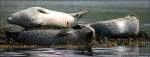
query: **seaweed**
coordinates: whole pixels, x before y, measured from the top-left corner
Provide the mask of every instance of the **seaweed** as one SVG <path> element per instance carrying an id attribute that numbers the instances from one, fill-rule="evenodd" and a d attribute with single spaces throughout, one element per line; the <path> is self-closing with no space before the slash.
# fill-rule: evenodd
<path id="1" fill-rule="evenodd" d="M 3 44 L 8 44 L 17 43 L 13 40 L 15 39 L 11 39 L 13 38 L 7 36 L 8 32 L 9 32 L 13 31 L 7 28 L 1 27 L 0 30 L 0 42 L 1 46 Z"/>
<path id="2" fill-rule="evenodd" d="M 136 34 L 134 33 L 123 33 L 115 35 L 111 35 L 107 36 L 99 35 L 101 36 L 97 38 L 99 39 L 97 40 L 99 44 L 102 44 L 102 46 L 110 46 L 108 47 L 115 46 L 123 45 L 126 46 L 149 46 L 150 44 L 150 34 L 147 32 L 143 30 L 140 30 L 142 31 L 138 31 L 140 32 Z"/>

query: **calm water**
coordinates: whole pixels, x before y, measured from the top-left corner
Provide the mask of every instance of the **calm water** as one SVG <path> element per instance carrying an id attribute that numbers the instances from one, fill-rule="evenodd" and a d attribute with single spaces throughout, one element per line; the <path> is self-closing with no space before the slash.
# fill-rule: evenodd
<path id="1" fill-rule="evenodd" d="M 81 10 L 82 9 L 88 10 L 89 11 L 87 15 L 86 15 L 77 22 L 81 23 L 87 23 L 94 22 L 116 18 L 123 17 L 129 14 L 133 14 L 133 13 L 137 15 L 140 21 L 140 28 L 149 32 L 150 32 L 150 0 L 137 0 L 139 1 L 134 0 L 130 1 L 131 0 L 125 1 L 127 0 L 117 1 L 41 1 L 43 0 L 39 1 L 17 0 L 0 0 L 0 26 L 3 26 L 8 27 L 11 29 L 15 30 L 22 29 L 18 26 L 11 25 L 6 22 L 6 19 L 13 13 L 20 10 L 30 7 L 38 6 L 53 10 L 65 12 L 77 12 Z M 88 56 L 77 51 L 73 50 L 59 50 L 51 48 L 36 48 L 18 49 L 0 49 L 0 57 L 150 57 L 150 48 L 148 47 L 142 47 L 144 48 L 138 47 L 133 47 L 117 46 L 119 47 L 111 48 L 94 48 L 94 56 Z"/>
<path id="2" fill-rule="evenodd" d="M 2 49 L 0 50 L 4 52 L 0 52 L 0 57 L 150 57 L 150 53 L 146 52 L 139 52 L 145 50 L 146 50 L 146 49 L 146 48 L 133 47 L 119 46 L 118 47 L 110 48 L 93 48 L 94 52 L 94 54 L 93 52 L 94 56 L 89 56 L 85 54 L 87 53 L 81 53 L 80 51 L 72 50 L 61 50 L 49 48 L 34 48 L 18 49 L 10 49 L 4 50 Z M 150 49 L 147 49 L 147 50 L 150 50 Z"/>
<path id="3" fill-rule="evenodd" d="M 85 1 L 80 0 L 82 1 L 52 1 L 44 0 L 46 1 L 41 0 L 37 1 L 36 0 L 32 1 L 26 0 L 22 1 L 24 0 L 0 0 L 0 25 L 3 26 L 12 27 L 10 28 L 15 29 L 19 27 L 16 27 L 9 25 L 6 23 L 6 19 L 13 13 L 20 10 L 25 9 L 29 7 L 39 6 L 42 7 L 53 10 L 65 12 L 76 12 L 81 11 L 81 9 L 87 10 L 89 11 L 87 15 L 86 15 L 77 22 L 82 23 L 87 23 L 99 21 L 103 20 L 107 20 L 115 18 L 123 17 L 129 14 L 136 14 L 138 17 L 140 21 L 140 27 L 145 30 L 150 32 L 150 0 L 136 0 L 138 1 L 134 0 L 130 1 L 131 0 L 125 1 L 127 0 L 117 1 L 87 1 L 83 0 Z"/>

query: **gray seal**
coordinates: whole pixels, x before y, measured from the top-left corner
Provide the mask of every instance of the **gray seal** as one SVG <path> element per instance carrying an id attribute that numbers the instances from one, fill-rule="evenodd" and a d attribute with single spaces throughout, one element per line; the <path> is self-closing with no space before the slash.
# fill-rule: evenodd
<path id="1" fill-rule="evenodd" d="M 74 13 L 66 13 L 57 11 L 51 10 L 45 8 L 39 7 L 32 7 L 18 11 L 17 12 L 12 14 L 12 16 L 7 19 L 7 22 L 11 24 L 19 25 L 25 28 L 36 28 L 34 27 L 38 28 L 39 27 L 51 26 L 66 27 L 64 28 L 72 26 L 77 20 L 75 20 L 81 17 L 86 13 L 88 12 L 86 11 L 85 11 Z"/>
<path id="2" fill-rule="evenodd" d="M 104 21 L 100 21 L 95 23 L 89 24 L 91 27 L 95 29 L 96 33 L 97 34 L 102 35 L 106 35 L 106 36 L 110 35 L 114 35 L 126 33 L 130 33 L 137 34 L 139 31 L 139 21 L 136 16 L 130 15 L 127 16 L 123 18 L 119 18 L 111 20 Z"/>
<path id="3" fill-rule="evenodd" d="M 51 30 L 53 29 L 41 30 L 33 30 L 25 31 L 17 32 L 13 33 L 17 36 L 12 38 L 14 39 L 18 42 L 20 42 L 25 44 L 29 44 L 33 45 L 31 44 L 38 45 L 57 45 L 69 43 L 70 44 L 84 44 L 86 42 L 90 42 L 94 35 L 93 34 L 93 30 L 91 30 L 91 28 L 85 26 L 81 26 L 77 25 L 77 26 L 72 27 L 72 29 L 61 29 L 57 30 L 59 29 L 55 29 Z M 12 32 L 11 35 L 13 34 Z"/>

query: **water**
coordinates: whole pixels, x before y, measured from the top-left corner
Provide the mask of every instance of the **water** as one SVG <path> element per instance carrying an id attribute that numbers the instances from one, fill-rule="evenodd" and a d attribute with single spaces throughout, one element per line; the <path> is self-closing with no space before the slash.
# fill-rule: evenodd
<path id="1" fill-rule="evenodd" d="M 133 14 L 133 13 L 137 15 L 140 21 L 140 26 L 141 30 L 145 30 L 149 32 L 150 32 L 150 0 L 116 0 L 118 1 L 113 0 L 109 0 L 105 1 L 105 0 L 96 1 L 90 0 L 92 1 L 85 1 L 80 0 L 76 1 L 59 1 L 41 0 L 20 0 L 0 0 L 0 26 L 9 27 L 10 29 L 17 30 L 22 29 L 21 27 L 9 24 L 6 21 L 7 18 L 11 16 L 14 12 L 31 7 L 38 6 L 53 10 L 65 12 L 77 12 L 83 9 L 90 11 L 77 22 L 80 23 L 88 23 L 100 21 L 105 20 L 109 20 L 115 18 L 123 17 L 129 14 Z M 134 47 L 120 46 L 116 46 L 118 47 L 110 48 L 93 48 L 94 52 L 94 56 L 89 56 L 83 53 L 81 53 L 75 50 L 59 50 L 55 48 L 28 48 L 20 49 L 22 48 L 14 49 L 0 49 L 0 57 L 150 57 L 150 48 L 148 47 Z"/>
<path id="2" fill-rule="evenodd" d="M 2 51 L 4 52 L 0 52 L 0 57 L 150 57 L 150 53 L 143 52 L 139 52 L 141 51 L 139 47 L 131 47 L 121 46 L 117 46 L 119 47 L 107 48 L 93 48 L 94 52 L 92 53 L 95 55 L 91 56 L 86 55 L 86 53 L 83 53 L 79 51 L 73 50 L 62 50 L 51 48 L 31 48 L 17 49 L 13 49 L 9 50 L 11 49 L 6 49 L 6 50 L 1 49 L 1 51 L 4 50 Z"/>
<path id="3" fill-rule="evenodd" d="M 86 15 L 77 22 L 82 23 L 88 23 L 95 22 L 103 20 L 107 20 L 115 18 L 123 17 L 129 14 L 136 14 L 138 17 L 140 21 L 140 26 L 142 30 L 145 30 L 150 32 L 150 26 L 144 25 L 146 24 L 150 24 L 150 0 L 135 0 L 129 1 L 131 0 L 120 0 L 114 1 L 116 0 L 109 0 L 105 1 L 103 0 L 98 1 L 98 0 L 95 1 L 91 0 L 93 1 L 88 0 L 88 1 L 83 0 L 73 1 L 74 0 L 70 1 L 65 0 L 61 1 L 55 0 L 56 1 L 44 0 L 0 0 L 0 22 L 1 26 L 9 27 L 14 30 L 18 29 L 18 25 L 17 27 L 15 27 L 11 25 L 6 22 L 6 19 L 11 16 L 11 14 L 17 11 L 28 8 L 29 7 L 39 6 L 42 7 L 53 10 L 65 12 L 76 12 L 81 11 L 81 9 L 87 10 L 89 11 L 87 15 Z"/>

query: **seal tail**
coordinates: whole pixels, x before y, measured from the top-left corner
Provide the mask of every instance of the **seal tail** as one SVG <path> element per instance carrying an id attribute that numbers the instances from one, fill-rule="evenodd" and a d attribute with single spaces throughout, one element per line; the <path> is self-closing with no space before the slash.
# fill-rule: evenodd
<path id="1" fill-rule="evenodd" d="M 82 10 L 81 12 L 73 13 L 68 13 L 77 19 L 78 20 L 79 19 L 89 11 L 86 10 Z"/>

